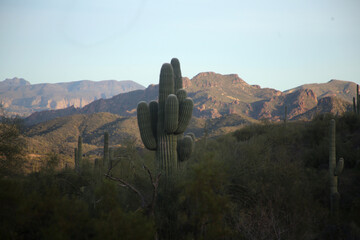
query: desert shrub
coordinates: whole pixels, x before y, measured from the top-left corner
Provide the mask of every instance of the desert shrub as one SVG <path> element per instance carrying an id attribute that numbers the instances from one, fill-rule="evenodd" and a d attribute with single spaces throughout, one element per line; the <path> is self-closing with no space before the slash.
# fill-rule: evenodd
<path id="1" fill-rule="evenodd" d="M 24 169 L 23 170 L 23 165 L 25 160 L 22 154 L 22 152 L 25 146 L 25 142 L 21 134 L 21 122 L 18 118 L 13 118 L 1 117 L 0 120 L 0 176 L 7 176 L 11 175 L 22 174 Z"/>

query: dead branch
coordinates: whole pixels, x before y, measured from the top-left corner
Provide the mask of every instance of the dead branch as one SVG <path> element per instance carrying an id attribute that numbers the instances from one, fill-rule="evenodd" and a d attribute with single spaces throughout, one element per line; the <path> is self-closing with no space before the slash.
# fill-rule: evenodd
<path id="1" fill-rule="evenodd" d="M 146 214 L 154 215 L 155 208 L 157 196 L 159 182 L 161 175 L 161 173 L 158 174 L 155 179 L 153 177 L 150 170 L 143 164 L 143 169 L 145 169 L 149 176 L 153 189 L 152 197 L 151 202 L 147 203 L 146 202 L 144 195 L 136 188 L 124 180 L 122 179 L 111 176 L 110 173 L 115 164 L 113 166 L 109 168 L 107 173 L 103 175 L 105 175 L 105 177 L 111 180 L 118 182 L 118 185 L 122 187 L 126 187 L 130 189 L 138 195 L 140 199 L 141 203 L 141 208 L 145 210 L 146 210 Z"/>
<path id="2" fill-rule="evenodd" d="M 150 214 L 153 215 L 154 215 L 155 206 L 156 204 L 157 194 L 158 190 L 159 180 L 161 176 L 161 172 L 159 173 L 154 181 L 151 173 L 149 169 L 144 165 L 143 164 L 143 168 L 148 172 L 150 179 L 151 182 L 153 187 L 153 194 L 151 203 L 149 204 Z"/>
<path id="3" fill-rule="evenodd" d="M 120 183 L 119 185 L 123 187 L 126 187 L 130 189 L 136 193 L 139 197 L 141 201 L 141 207 L 144 208 L 146 207 L 146 204 L 145 199 L 141 192 L 134 187 L 130 184 L 123 180 L 119 178 L 113 177 L 108 174 L 105 174 L 105 178 L 106 177 L 114 181 L 116 181 Z"/>

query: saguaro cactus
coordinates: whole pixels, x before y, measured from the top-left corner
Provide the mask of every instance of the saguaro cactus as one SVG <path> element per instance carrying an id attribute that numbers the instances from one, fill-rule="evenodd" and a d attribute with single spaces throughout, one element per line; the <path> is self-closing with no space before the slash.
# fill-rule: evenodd
<path id="1" fill-rule="evenodd" d="M 353 111 L 356 115 L 357 112 L 356 103 L 355 97 L 353 97 Z"/>
<path id="2" fill-rule="evenodd" d="M 77 161 L 75 161 L 75 170 L 78 172 L 80 172 L 80 170 L 82 162 L 82 138 L 80 135 L 78 138 L 78 147 L 75 151 L 75 155 L 77 159 Z"/>
<path id="3" fill-rule="evenodd" d="M 103 167 L 108 168 L 109 166 L 109 136 L 108 132 L 105 132 L 104 135 L 104 144 L 103 157 L 104 155 L 103 163 Z"/>
<path id="4" fill-rule="evenodd" d="M 74 159 L 75 169 L 77 172 L 79 167 L 78 154 L 78 149 L 76 148 L 74 148 Z"/>
<path id="5" fill-rule="evenodd" d="M 194 144 L 194 138 L 190 135 L 182 136 L 192 116 L 193 104 L 192 99 L 187 97 L 187 93 L 183 88 L 180 64 L 177 58 L 171 59 L 171 64 L 166 63 L 161 67 L 159 86 L 159 101 L 152 101 L 148 104 L 145 102 L 139 102 L 137 109 L 137 115 L 141 138 L 146 148 L 156 151 L 156 157 L 160 167 L 167 175 L 176 170 L 178 166 L 178 161 L 183 161 L 187 159 L 192 151 Z"/>
<path id="6" fill-rule="evenodd" d="M 359 86 L 357 83 L 357 90 L 356 94 L 357 104 L 357 114 L 360 114 L 360 99 L 359 90 Z"/>
<path id="7" fill-rule="evenodd" d="M 340 195 L 338 191 L 338 177 L 341 173 L 343 169 L 344 165 L 344 159 L 340 158 L 338 162 L 336 164 L 336 143 L 335 139 L 336 129 L 335 125 L 336 125 L 334 118 L 330 121 L 329 138 L 330 139 L 329 146 L 329 165 L 330 187 L 330 196 L 331 212 L 334 217 L 338 214 Z"/>
<path id="8" fill-rule="evenodd" d="M 286 128 L 287 120 L 287 106 L 285 106 L 284 119 L 284 124 Z"/>

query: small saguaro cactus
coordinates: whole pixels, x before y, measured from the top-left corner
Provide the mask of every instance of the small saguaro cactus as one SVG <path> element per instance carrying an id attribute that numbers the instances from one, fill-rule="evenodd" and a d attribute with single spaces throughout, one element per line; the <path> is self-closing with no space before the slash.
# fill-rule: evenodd
<path id="1" fill-rule="evenodd" d="M 108 168 L 109 164 L 109 136 L 108 132 L 105 132 L 104 135 L 104 144 L 103 157 L 104 155 L 103 163 L 103 167 Z"/>
<path id="2" fill-rule="evenodd" d="M 284 119 L 284 124 L 286 128 L 287 120 L 287 106 L 285 106 Z"/>
<path id="3" fill-rule="evenodd" d="M 354 96 L 353 99 L 353 111 L 356 115 L 357 111 L 356 106 L 356 101 Z"/>
<path id="4" fill-rule="evenodd" d="M 80 170 L 82 162 L 82 138 L 80 135 L 78 138 L 78 147 L 79 148 L 75 149 L 75 170 L 78 172 L 80 172 Z"/>
<path id="5" fill-rule="evenodd" d="M 194 136 L 188 134 L 185 137 L 183 134 L 192 116 L 193 102 L 191 98 L 187 97 L 187 93 L 183 88 L 180 64 L 177 58 L 171 59 L 171 64 L 166 63 L 161 67 L 159 86 L 159 101 L 152 101 L 148 104 L 143 101 L 138 104 L 137 113 L 138 124 L 142 141 L 147 149 L 156 151 L 156 156 L 160 169 L 164 171 L 167 176 L 176 170 L 178 166 L 178 161 L 185 161 L 190 155 L 194 146 Z"/>
<path id="6" fill-rule="evenodd" d="M 357 114 L 360 114 L 360 99 L 359 90 L 359 86 L 357 83 L 357 91 L 356 95 L 357 101 Z"/>
<path id="7" fill-rule="evenodd" d="M 331 215 L 336 216 L 338 212 L 339 206 L 340 195 L 338 191 L 338 177 L 341 173 L 343 169 L 344 165 L 344 159 L 340 158 L 338 162 L 336 162 L 336 143 L 335 139 L 336 129 L 336 124 L 334 119 L 333 118 L 330 122 L 329 137 L 329 165 L 330 187 L 330 203 Z"/>
<path id="8" fill-rule="evenodd" d="M 74 159 L 75 169 L 77 172 L 79 167 L 78 154 L 78 149 L 76 148 L 74 148 Z"/>

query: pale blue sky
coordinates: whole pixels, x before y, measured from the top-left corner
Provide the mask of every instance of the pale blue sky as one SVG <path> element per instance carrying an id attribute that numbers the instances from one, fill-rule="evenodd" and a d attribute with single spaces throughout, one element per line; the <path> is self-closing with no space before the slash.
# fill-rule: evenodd
<path id="1" fill-rule="evenodd" d="M 95 81 L 111 79 L 122 80 L 133 80 L 145 86 L 157 82 L 162 63 L 169 62 L 172 57 L 178 57 L 181 63 L 183 75 L 191 78 L 200 72 L 211 71 L 223 74 L 236 73 L 248 83 L 284 90 L 306 83 L 321 82 L 337 79 L 360 82 L 360 0 L 218 0 L 214 1 L 196 0 L 101 0 L 97 1 L 85 0 L 0 0 L 0 80 L 15 77 L 22 77 L 34 84 L 46 82 L 66 82 L 86 79 Z"/>

